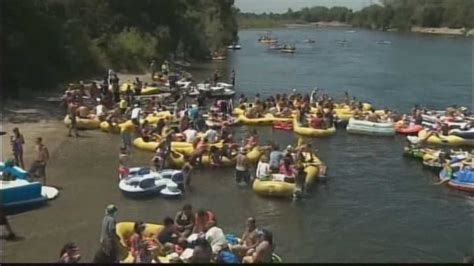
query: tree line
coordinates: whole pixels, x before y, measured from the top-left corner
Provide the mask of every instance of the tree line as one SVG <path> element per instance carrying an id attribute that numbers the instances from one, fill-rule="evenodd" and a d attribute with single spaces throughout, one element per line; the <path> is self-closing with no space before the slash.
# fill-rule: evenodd
<path id="1" fill-rule="evenodd" d="M 139 72 L 145 70 L 153 58 L 159 62 L 171 54 L 200 59 L 206 58 L 212 52 L 237 40 L 237 10 L 234 6 L 234 0 L 75 0 L 1 0 L 0 4 L 1 34 L 1 83 L 3 96 L 17 96 L 19 88 L 32 88 L 39 90 L 53 86 L 58 83 L 75 77 L 92 75 L 109 68 L 119 71 Z"/>
<path id="2" fill-rule="evenodd" d="M 307 7 L 297 11 L 290 9 L 286 12 L 281 14 L 269 13 L 258 14 L 248 13 L 239 13 L 239 23 L 240 27 L 262 27 L 280 26 L 286 23 L 298 23 L 321 22 L 337 21 L 342 22 L 358 27 L 363 27 L 386 30 L 387 29 L 410 30 L 412 26 L 431 27 L 474 28 L 474 1 L 470 0 L 380 0 L 379 4 L 374 4 L 366 7 L 358 11 L 354 11 L 345 7 L 334 7 L 330 8 L 319 6 L 309 8 Z"/>

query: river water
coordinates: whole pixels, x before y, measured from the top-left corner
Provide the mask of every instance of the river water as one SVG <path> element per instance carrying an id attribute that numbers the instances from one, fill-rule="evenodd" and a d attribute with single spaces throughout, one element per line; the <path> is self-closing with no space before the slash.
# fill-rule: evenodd
<path id="1" fill-rule="evenodd" d="M 152 199 L 139 201 L 124 198 L 117 187 L 117 154 L 120 137 L 99 132 L 87 132 L 83 138 L 67 140 L 59 151 L 54 154 L 49 169 L 49 183 L 62 187 L 60 197 L 44 208 L 12 216 L 14 229 L 25 238 L 21 241 L 7 243 L 1 260 L 15 262 L 48 262 L 56 260 L 60 247 L 67 241 L 76 241 L 81 249 L 84 261 L 90 261 L 98 246 L 101 219 L 105 205 L 113 203 L 119 207 L 118 221 L 140 221 L 160 223 L 168 214 L 172 216 L 185 203 L 191 203 L 196 208 L 203 207 L 211 209 L 216 213 L 220 226 L 227 232 L 242 233 L 247 216 L 256 216 L 258 225 L 272 230 L 277 245 L 276 252 L 289 262 L 460 262 L 466 252 L 473 254 L 473 240 L 474 198 L 468 194 L 432 184 L 436 175 L 423 169 L 420 162 L 401 157 L 405 141 L 403 137 L 383 138 L 350 135 L 339 128 L 337 134 L 329 138 L 311 140 L 319 156 L 329 167 L 329 180 L 315 185 L 309 198 L 299 202 L 260 198 L 249 189 L 236 187 L 232 170 L 200 170 L 195 172 L 191 191 L 179 200 Z M 435 108 L 442 108 L 452 104 L 472 106 L 472 39 L 394 33 L 338 28 L 273 29 L 273 34 L 283 42 L 295 43 L 298 51 L 293 55 L 270 52 L 256 41 L 262 30 L 243 30 L 239 34 L 243 50 L 232 52 L 227 62 L 215 62 L 203 68 L 206 72 L 216 67 L 228 73 L 233 67 L 237 74 L 237 91 L 251 96 L 258 91 L 263 95 L 287 92 L 289 87 L 308 92 L 316 86 L 339 98 L 346 90 L 357 97 L 370 102 L 376 107 L 389 107 L 405 112 L 414 104 L 419 103 Z M 283 145 L 294 144 L 297 138 L 293 133 L 273 130 L 269 127 L 260 127 L 260 140 L 274 139 Z M 132 156 L 132 165 L 143 165 L 149 163 L 150 153 L 134 150 Z M 316 39 L 314 44 L 302 43 L 305 38 Z M 376 44 L 379 40 L 391 41 L 389 45 Z M 244 133 L 246 127 L 235 129 Z"/>

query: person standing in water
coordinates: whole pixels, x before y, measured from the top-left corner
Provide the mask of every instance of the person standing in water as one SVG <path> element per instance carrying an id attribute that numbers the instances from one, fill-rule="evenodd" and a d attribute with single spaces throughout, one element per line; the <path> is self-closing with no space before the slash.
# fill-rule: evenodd
<path id="1" fill-rule="evenodd" d="M 250 184 L 250 175 L 249 170 L 250 164 L 246 155 L 246 153 L 245 148 L 240 147 L 242 148 L 239 149 L 239 154 L 237 155 L 236 160 L 235 174 L 236 182 L 239 183 L 243 181 L 248 184 Z"/>
<path id="2" fill-rule="evenodd" d="M 231 83 L 234 87 L 235 85 L 235 78 L 236 78 L 235 74 L 235 70 L 233 69 L 232 68 L 231 77 Z"/>
<path id="3" fill-rule="evenodd" d="M 116 234 L 116 222 L 115 217 L 117 210 L 116 205 L 111 204 L 106 207 L 105 212 L 105 217 L 103 218 L 102 225 L 100 240 L 101 248 L 99 252 L 96 256 L 94 260 L 95 263 L 117 263 L 117 245 L 118 237 Z"/>
<path id="4" fill-rule="evenodd" d="M 77 128 L 77 110 L 79 106 L 75 100 L 72 100 L 68 105 L 68 115 L 71 122 L 69 129 L 68 136 L 70 137 L 72 136 L 71 134 L 73 130 L 74 132 L 76 137 L 80 137 L 79 136 Z"/>
<path id="5" fill-rule="evenodd" d="M 24 168 L 23 151 L 23 146 L 25 143 L 23 135 L 20 132 L 18 128 L 14 128 L 13 131 L 13 136 L 11 136 L 12 153 L 13 153 L 15 164 L 16 165 L 22 168 Z"/>
<path id="6" fill-rule="evenodd" d="M 43 185 L 47 184 L 46 183 L 46 165 L 49 159 L 49 152 L 42 142 L 42 138 L 38 137 L 36 140 L 36 157 L 31 167 L 28 172 L 30 175 L 36 178 L 43 178 Z"/>

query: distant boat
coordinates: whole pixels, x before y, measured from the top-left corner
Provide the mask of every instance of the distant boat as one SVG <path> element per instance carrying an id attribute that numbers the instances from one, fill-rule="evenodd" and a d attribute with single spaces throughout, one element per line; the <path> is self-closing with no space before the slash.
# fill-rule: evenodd
<path id="1" fill-rule="evenodd" d="M 279 50 L 283 48 L 279 45 L 277 44 L 273 44 L 269 46 L 268 49 L 273 50 Z"/>
<path id="2" fill-rule="evenodd" d="M 315 40 L 311 39 L 305 39 L 304 42 L 307 43 L 315 43 Z"/>
<path id="3" fill-rule="evenodd" d="M 241 49 L 241 45 L 237 44 L 235 44 L 227 46 L 227 49 L 234 50 L 239 50 Z"/>
<path id="4" fill-rule="evenodd" d="M 296 47 L 292 46 L 288 46 L 286 45 L 282 47 L 281 46 L 280 51 L 283 53 L 295 53 L 296 49 Z"/>
<path id="5" fill-rule="evenodd" d="M 349 30 L 345 32 L 349 33 L 355 33 L 357 31 L 353 30 Z"/>
<path id="6" fill-rule="evenodd" d="M 262 38 L 260 38 L 257 40 L 261 43 L 267 44 L 271 44 L 278 43 L 278 40 L 274 39 Z"/>

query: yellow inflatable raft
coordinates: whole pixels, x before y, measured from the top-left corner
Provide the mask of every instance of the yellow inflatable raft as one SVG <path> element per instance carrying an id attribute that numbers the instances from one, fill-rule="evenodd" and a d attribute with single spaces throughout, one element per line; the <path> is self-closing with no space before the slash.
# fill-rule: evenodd
<path id="1" fill-rule="evenodd" d="M 419 131 L 418 136 L 421 139 L 426 141 L 426 142 L 430 144 L 441 145 L 467 145 L 474 146 L 474 140 L 465 139 L 458 136 L 452 135 L 445 136 L 439 135 L 438 136 L 434 135 L 430 136 L 427 140 L 426 138 L 429 133 L 426 129 L 422 129 L 424 130 Z"/>
<path id="2" fill-rule="evenodd" d="M 292 118 L 276 117 L 271 114 L 265 114 L 264 117 L 260 118 L 248 118 L 243 114 L 242 114 L 238 116 L 239 121 L 243 124 L 246 125 L 269 125 L 273 123 L 274 121 L 278 121 L 287 122 L 292 121 Z"/>
<path id="3" fill-rule="evenodd" d="M 336 129 L 334 126 L 330 128 L 326 129 L 316 129 L 309 127 L 303 127 L 299 126 L 299 124 L 296 120 L 296 118 L 294 118 L 293 123 L 293 129 L 295 133 L 302 135 L 314 137 L 321 137 L 328 136 L 332 135 L 336 133 Z"/>
<path id="4" fill-rule="evenodd" d="M 77 116 L 76 121 L 77 125 L 77 129 L 98 129 L 100 125 L 100 120 L 96 119 L 88 119 L 78 118 Z M 64 117 L 64 122 L 67 127 L 70 127 L 71 123 L 71 121 L 68 115 L 66 115 L 65 119 Z"/>
<path id="5" fill-rule="evenodd" d="M 112 123 L 112 128 L 109 123 L 110 122 L 104 121 L 100 123 L 100 128 L 103 132 L 112 133 L 120 133 L 121 128 L 120 126 L 121 124 Z"/>
<path id="6" fill-rule="evenodd" d="M 120 263 L 133 263 L 133 257 L 129 250 L 129 246 L 128 242 L 129 238 L 133 235 L 134 231 L 134 222 L 121 222 L 116 224 L 116 233 L 120 240 L 119 245 L 119 249 L 121 256 Z M 145 238 L 151 238 L 161 230 L 165 227 L 161 225 L 149 223 L 146 223 L 144 234 Z M 170 260 L 166 257 L 158 256 L 161 262 L 166 262 Z M 154 252 L 153 256 L 156 257 L 160 249 L 158 247 Z"/>
<path id="7" fill-rule="evenodd" d="M 176 152 L 181 153 L 186 155 L 190 155 L 193 151 L 194 149 L 192 143 L 184 142 L 173 141 L 171 144 L 171 149 Z M 145 142 L 141 137 L 133 140 L 133 144 L 136 148 L 147 151 L 154 152 L 159 143 L 158 141 L 153 141 Z M 216 143 L 210 144 L 208 144 L 209 147 L 214 146 L 221 148 L 223 147 L 223 142 L 221 141 Z"/>
<path id="8" fill-rule="evenodd" d="M 159 87 L 149 86 L 147 86 L 141 89 L 141 95 L 149 95 L 162 93 L 165 91 Z M 127 82 L 120 84 L 120 92 L 122 93 L 126 93 L 128 85 L 130 85 L 130 86 L 133 91 L 134 87 L 133 83 Z"/>
<path id="9" fill-rule="evenodd" d="M 241 108 L 237 107 L 233 109 L 233 113 L 231 113 L 235 116 L 243 115 L 245 112 L 245 110 Z"/>
<path id="10" fill-rule="evenodd" d="M 185 159 L 183 154 L 175 151 L 173 149 L 173 151 L 167 159 L 170 164 L 175 167 L 179 167 L 179 168 L 183 166 L 185 162 Z M 247 157 L 251 163 L 256 163 L 259 159 L 262 154 L 262 150 L 258 147 L 254 147 L 251 151 L 247 153 Z M 231 159 L 225 158 L 224 156 L 221 167 L 225 167 L 234 166 L 235 164 L 235 157 Z M 209 154 L 210 153 L 205 153 L 202 157 L 202 162 L 203 166 L 210 167 L 211 165 L 211 160 Z"/>
<path id="11" fill-rule="evenodd" d="M 254 192 L 260 196 L 283 197 L 291 197 L 294 191 L 295 185 L 294 183 L 285 182 L 284 180 L 278 179 L 272 177 L 272 180 L 265 180 L 255 179 L 252 187 Z M 322 165 L 322 162 L 314 154 L 311 162 L 306 163 L 305 170 L 306 174 L 305 179 L 305 183 L 306 187 L 310 187 L 315 181 L 319 173 L 319 165 Z M 308 161 L 311 154 L 307 153 L 305 155 Z"/>

